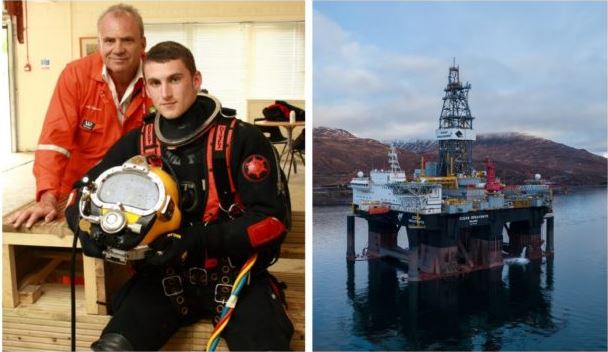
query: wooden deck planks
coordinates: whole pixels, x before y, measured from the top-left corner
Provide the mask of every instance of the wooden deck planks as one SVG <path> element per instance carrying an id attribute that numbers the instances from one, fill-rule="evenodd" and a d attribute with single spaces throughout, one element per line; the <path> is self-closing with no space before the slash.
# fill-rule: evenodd
<path id="1" fill-rule="evenodd" d="M 32 304 L 23 303 L 15 308 L 4 308 L 3 313 L 3 350 L 10 351 L 30 351 L 34 350 L 67 351 L 70 347 L 69 286 L 58 284 L 45 284 L 43 287 L 44 293 L 36 303 Z M 289 309 L 288 313 L 294 324 L 295 330 L 291 346 L 292 350 L 305 350 L 305 327 L 304 261 L 300 259 L 281 259 L 270 269 L 278 278 L 288 284 L 286 295 Z M 78 349 L 88 349 L 91 343 L 97 339 L 101 331 L 111 317 L 104 315 L 90 315 L 85 313 L 84 289 L 80 284 L 77 288 L 77 338 L 76 345 Z M 162 350 L 196 350 L 203 351 L 206 346 L 207 340 L 212 330 L 212 325 L 207 321 L 202 321 L 191 326 L 180 329 Z M 217 350 L 228 350 L 223 340 Z"/>
<path id="2" fill-rule="evenodd" d="M 69 286 L 49 283 L 42 284 L 42 294 L 36 303 L 19 302 L 18 288 L 24 282 L 18 282 L 14 250 L 16 246 L 60 247 L 70 248 L 73 236 L 62 218 L 49 224 L 39 223 L 30 230 L 21 229 L 16 232 L 7 222 L 8 213 L 3 219 L 3 328 L 3 351 L 30 351 L 35 350 L 66 351 L 70 350 L 70 327 Z M 305 238 L 304 211 L 294 211 L 292 217 L 292 229 L 286 237 L 281 254 L 282 258 L 270 268 L 270 272 L 289 285 L 286 294 L 288 305 L 288 313 L 294 324 L 295 330 L 291 346 L 292 350 L 305 350 L 305 283 L 304 248 Z M 102 261 L 86 257 L 83 260 L 86 289 L 81 285 L 77 286 L 77 348 L 85 350 L 98 338 L 101 331 L 111 317 L 101 314 L 104 310 L 102 306 L 97 305 L 96 300 L 104 301 L 106 272 Z M 204 321 L 179 330 L 163 349 L 168 350 L 204 350 L 212 328 L 210 322 Z M 223 340 L 217 350 L 228 350 Z M 87 297 L 85 302 L 85 290 Z"/>

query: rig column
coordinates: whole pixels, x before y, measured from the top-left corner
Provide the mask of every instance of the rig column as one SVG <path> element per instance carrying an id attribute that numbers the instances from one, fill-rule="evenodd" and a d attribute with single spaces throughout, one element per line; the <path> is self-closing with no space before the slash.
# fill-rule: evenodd
<path id="1" fill-rule="evenodd" d="M 367 218 L 368 224 L 368 241 L 367 252 L 368 259 L 388 256 L 387 251 L 390 252 L 394 251 L 397 244 L 398 227 L 395 222 L 389 221 L 381 217 L 371 216 Z"/>
<path id="2" fill-rule="evenodd" d="M 354 300 L 355 298 L 355 262 L 352 260 L 347 260 L 346 265 L 347 263 L 347 279 L 346 283 L 347 291 L 347 295 L 349 299 Z"/>
<path id="3" fill-rule="evenodd" d="M 354 260 L 355 258 L 355 243 L 354 239 L 355 225 L 355 219 L 354 215 L 348 215 L 347 218 L 347 249 L 346 256 L 347 260 Z"/>
<path id="4" fill-rule="evenodd" d="M 419 288 L 420 282 L 414 282 L 408 281 L 408 314 L 409 330 L 414 336 L 412 337 L 416 338 L 415 334 L 418 330 L 417 327 L 418 317 L 419 295 Z"/>
<path id="5" fill-rule="evenodd" d="M 554 251 L 554 218 L 552 213 L 546 215 L 546 221 L 547 219 L 546 228 L 546 241 L 545 254 L 548 255 L 553 255 Z"/>
<path id="6" fill-rule="evenodd" d="M 419 234 L 419 230 L 415 229 L 408 228 L 407 231 L 409 245 L 408 256 L 408 281 L 418 281 L 418 264 Z"/>

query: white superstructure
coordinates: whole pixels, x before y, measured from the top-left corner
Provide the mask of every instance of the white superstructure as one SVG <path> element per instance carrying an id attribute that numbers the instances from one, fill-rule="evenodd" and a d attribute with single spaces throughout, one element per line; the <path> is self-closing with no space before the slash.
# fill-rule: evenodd
<path id="1" fill-rule="evenodd" d="M 353 178 L 350 184 L 353 191 L 353 204 L 363 211 L 370 211 L 385 208 L 389 210 L 401 212 L 413 212 L 423 214 L 433 214 L 441 212 L 442 189 L 441 185 L 418 182 L 407 182 L 405 171 L 400 168 L 395 147 L 391 146 L 388 154 L 390 170 L 386 171 L 382 170 L 374 170 L 370 172 L 369 177 L 365 177 L 362 172 L 358 173 L 357 177 Z"/>

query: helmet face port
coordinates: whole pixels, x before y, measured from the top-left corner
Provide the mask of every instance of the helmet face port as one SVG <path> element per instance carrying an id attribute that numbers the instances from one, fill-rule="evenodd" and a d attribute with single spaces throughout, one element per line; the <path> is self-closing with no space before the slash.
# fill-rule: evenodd
<path id="1" fill-rule="evenodd" d="M 159 188 L 155 182 L 146 174 L 135 170 L 124 170 L 124 171 L 111 174 L 99 184 L 98 197 L 101 202 L 108 204 L 122 205 L 124 207 L 130 207 L 138 209 L 144 213 L 149 213 L 155 211 L 160 195 Z"/>

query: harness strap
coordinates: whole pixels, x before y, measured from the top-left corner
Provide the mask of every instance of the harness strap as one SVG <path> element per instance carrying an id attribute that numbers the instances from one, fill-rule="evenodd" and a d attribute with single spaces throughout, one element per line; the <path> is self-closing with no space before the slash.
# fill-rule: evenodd
<path id="1" fill-rule="evenodd" d="M 185 283 L 182 278 L 181 273 L 176 272 L 175 268 L 171 267 L 165 268 L 164 276 L 161 282 L 163 287 L 164 293 L 169 299 L 180 315 L 186 316 L 191 312 L 186 302 L 184 289 Z"/>
<path id="2" fill-rule="evenodd" d="M 213 313 L 213 321 L 215 325 L 219 320 L 223 309 L 230 297 L 234 283 L 239 271 L 239 267 L 233 265 L 228 258 L 222 258 L 218 265 L 208 271 L 206 269 L 195 267 L 178 267 L 170 266 L 165 268 L 163 273 L 162 284 L 164 293 L 169 299 L 180 315 L 186 316 L 191 312 L 186 297 L 186 288 L 191 286 L 206 287 L 211 290 L 213 299 L 212 305 Z"/>
<path id="3" fill-rule="evenodd" d="M 236 118 L 219 117 L 216 124 L 209 133 L 206 150 L 207 172 L 208 187 L 206 205 L 202 220 L 205 224 L 217 220 L 220 214 L 220 210 L 226 212 L 229 217 L 237 216 L 242 212 L 243 206 L 236 191 L 230 164 L 231 160 L 232 142 L 234 127 L 236 124 Z M 213 258 L 206 255 L 205 260 L 204 267 L 208 269 L 217 266 L 218 262 L 217 258 Z"/>
<path id="4" fill-rule="evenodd" d="M 161 147 L 159 142 L 154 132 L 154 123 L 145 123 L 142 127 L 140 138 L 140 154 L 146 157 L 148 163 L 154 166 L 161 167 L 162 163 Z"/>
<path id="5" fill-rule="evenodd" d="M 209 132 L 206 157 L 207 163 L 207 178 L 209 185 L 209 189 L 207 193 L 207 201 L 203 218 L 203 222 L 211 222 L 217 219 L 221 210 L 225 212 L 231 217 L 238 216 L 243 209 L 243 205 L 236 191 L 230 163 L 232 152 L 232 138 L 237 120 L 234 118 L 220 117 Z"/>
<path id="6" fill-rule="evenodd" d="M 287 309 L 287 302 L 285 294 L 285 290 L 287 289 L 287 285 L 284 281 L 280 281 L 273 275 L 267 272 L 268 277 L 270 284 L 271 289 L 273 293 L 283 304 L 285 309 Z"/>
<path id="7" fill-rule="evenodd" d="M 219 209 L 219 201 L 214 172 L 212 154 L 213 147 L 217 126 L 213 126 L 208 133 L 208 137 L 206 149 L 207 177 L 207 182 L 208 186 L 205 205 L 205 208 L 202 219 L 203 223 L 209 223 L 217 218 Z"/>
<path id="8" fill-rule="evenodd" d="M 210 141 L 207 151 L 207 158 L 208 164 L 212 167 L 208 169 L 209 175 L 208 180 L 213 176 L 216 193 L 213 202 L 208 202 L 204 217 L 206 221 L 211 221 L 216 219 L 219 214 L 219 210 L 226 212 L 232 217 L 238 215 L 242 209 L 242 204 L 237 196 L 230 163 L 231 161 L 232 140 L 234 128 L 237 122 L 235 118 L 227 118 L 221 117 L 216 126 L 214 135 L 209 137 Z M 215 214 L 207 214 L 207 212 L 212 212 Z"/>
<path id="9" fill-rule="evenodd" d="M 214 270 L 217 273 L 218 279 L 214 289 L 214 303 L 215 303 L 213 315 L 213 324 L 216 325 L 219 321 L 223 310 L 230 297 L 234 283 L 239 271 L 239 267 L 233 266 L 227 258 L 221 258 L 221 264 Z"/>

